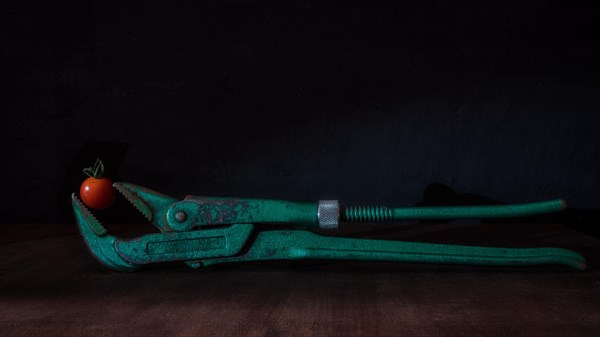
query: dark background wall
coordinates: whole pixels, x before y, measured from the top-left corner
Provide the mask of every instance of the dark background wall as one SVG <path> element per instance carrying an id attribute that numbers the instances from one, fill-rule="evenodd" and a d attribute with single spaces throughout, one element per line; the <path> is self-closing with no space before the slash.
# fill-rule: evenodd
<path id="1" fill-rule="evenodd" d="M 427 186 L 438 182 L 459 193 L 477 194 L 504 202 L 523 202 L 562 197 L 577 209 L 598 209 L 600 204 L 600 135 L 599 12 L 564 2 L 415 1 L 411 2 L 282 1 L 146 2 L 81 2 L 66 4 L 51 2 L 4 6 L 2 44 L 4 95 L 1 150 L 3 180 L 0 221 L 70 221 L 68 198 L 84 178 L 80 170 L 102 157 L 112 178 L 145 185 L 178 197 L 190 194 L 319 200 L 332 197 L 351 203 L 386 203 L 390 205 L 412 205 L 423 201 Z"/>

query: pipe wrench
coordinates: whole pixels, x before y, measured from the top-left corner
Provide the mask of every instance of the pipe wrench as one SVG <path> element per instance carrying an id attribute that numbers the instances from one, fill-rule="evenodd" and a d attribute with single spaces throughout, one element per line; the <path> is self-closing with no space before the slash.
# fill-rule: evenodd
<path id="1" fill-rule="evenodd" d="M 509 218 L 561 211 L 566 207 L 561 199 L 525 204 L 482 206 L 423 207 L 390 208 L 385 206 L 362 207 L 344 206 L 334 199 L 312 202 L 196 196 L 187 196 L 182 201 L 147 188 L 128 183 L 118 182 L 112 185 L 150 222 L 157 228 L 158 232 L 131 239 L 120 238 L 109 234 L 97 218 L 89 211 L 74 192 L 71 197 L 74 214 L 82 237 L 93 256 L 108 268 L 119 271 L 132 271 L 154 263 L 181 261 L 194 268 L 224 263 L 249 261 L 301 259 L 351 260 L 498 266 L 522 266 L 560 264 L 579 270 L 585 269 L 586 260 L 573 250 L 552 247 L 538 248 L 505 248 L 354 238 L 320 235 L 311 230 L 320 228 L 334 232 L 340 226 L 356 223 L 412 220 Z M 263 230 L 259 224 L 286 223 L 288 228 Z"/>

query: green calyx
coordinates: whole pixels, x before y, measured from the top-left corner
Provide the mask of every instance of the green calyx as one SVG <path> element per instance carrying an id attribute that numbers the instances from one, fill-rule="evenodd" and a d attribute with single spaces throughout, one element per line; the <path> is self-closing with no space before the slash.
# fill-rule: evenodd
<path id="1" fill-rule="evenodd" d="M 83 169 L 83 171 L 87 176 L 98 179 L 101 178 L 104 172 L 104 165 L 100 159 L 96 159 L 95 163 L 94 163 L 93 167 L 88 167 Z"/>

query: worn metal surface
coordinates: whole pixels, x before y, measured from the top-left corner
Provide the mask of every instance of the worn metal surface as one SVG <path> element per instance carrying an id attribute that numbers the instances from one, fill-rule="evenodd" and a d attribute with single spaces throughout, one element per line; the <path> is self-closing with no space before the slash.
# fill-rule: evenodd
<path id="1" fill-rule="evenodd" d="M 124 240 L 107 234 L 103 227 L 73 193 L 72 204 L 81 233 L 93 255 L 105 265 L 116 270 L 135 270 L 143 265 L 162 262 L 184 261 L 193 268 L 222 263 L 263 260 L 310 259 L 363 260 L 426 263 L 505 266 L 523 266 L 549 264 L 562 264 L 582 271 L 586 265 L 585 259 L 574 251 L 558 248 L 498 248 L 382 240 L 374 240 L 323 236 L 304 230 L 278 230 L 256 231 L 252 224 L 271 223 L 292 223 L 296 228 L 315 227 L 321 222 L 322 203 L 252 199 L 201 197 L 189 196 L 178 202 L 172 198 L 146 188 L 127 183 L 116 183 L 115 187 L 163 233 L 150 234 L 130 240 Z M 390 209 L 379 207 L 347 208 L 346 220 L 387 220 L 390 214 L 395 219 L 432 219 L 458 217 L 499 217 L 528 215 L 559 210 L 565 206 L 561 200 L 530 204 L 469 207 L 402 208 Z M 334 211 L 339 213 L 339 205 Z"/>
<path id="2" fill-rule="evenodd" d="M 345 260 L 379 261 L 400 262 L 475 265 L 502 266 L 527 266 L 549 264 L 561 264 L 579 270 L 585 269 L 585 261 L 583 257 L 571 250 L 556 248 L 498 248 L 474 246 L 448 245 L 387 240 L 371 240 L 322 236 L 306 231 L 267 231 L 259 233 L 256 239 L 247 253 L 237 256 L 216 258 L 199 261 L 205 266 L 222 263 L 262 260 L 307 259 Z"/>
<path id="3" fill-rule="evenodd" d="M 217 258 L 237 255 L 245 244 L 253 230 L 253 224 L 237 224 L 221 229 L 211 229 L 183 232 L 175 232 L 145 235 L 131 240 L 116 240 L 113 245 L 117 253 L 130 263 L 137 265 L 141 265 L 160 262 L 179 261 L 201 258 Z"/>
<path id="4" fill-rule="evenodd" d="M 79 225 L 80 233 L 90 251 L 96 258 L 100 262 L 104 265 L 114 270 L 127 271 L 132 271 L 137 269 L 141 266 L 131 264 L 122 258 L 120 254 L 115 250 L 114 245 L 117 238 L 111 235 L 108 235 L 106 231 L 92 215 L 78 198 L 73 193 L 72 200 L 75 217 Z M 97 230 L 102 227 L 102 231 Z"/>
<path id="5" fill-rule="evenodd" d="M 299 227 L 314 227 L 317 221 L 317 203 L 311 202 L 294 202 L 278 200 L 204 197 L 188 196 L 182 201 L 172 204 L 166 214 L 167 220 L 173 230 L 180 231 L 189 230 L 197 226 L 230 224 L 239 223 L 293 223 Z M 187 220 L 178 222 L 175 215 L 179 212 L 187 213 Z"/>

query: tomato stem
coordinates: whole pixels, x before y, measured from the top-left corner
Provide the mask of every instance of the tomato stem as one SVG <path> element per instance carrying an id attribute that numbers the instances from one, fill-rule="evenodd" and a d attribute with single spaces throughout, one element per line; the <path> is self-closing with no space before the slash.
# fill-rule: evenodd
<path id="1" fill-rule="evenodd" d="M 88 167 L 83 169 L 83 171 L 87 176 L 98 179 L 103 175 L 104 171 L 104 165 L 100 159 L 96 159 L 95 163 L 94 163 L 93 167 Z"/>

